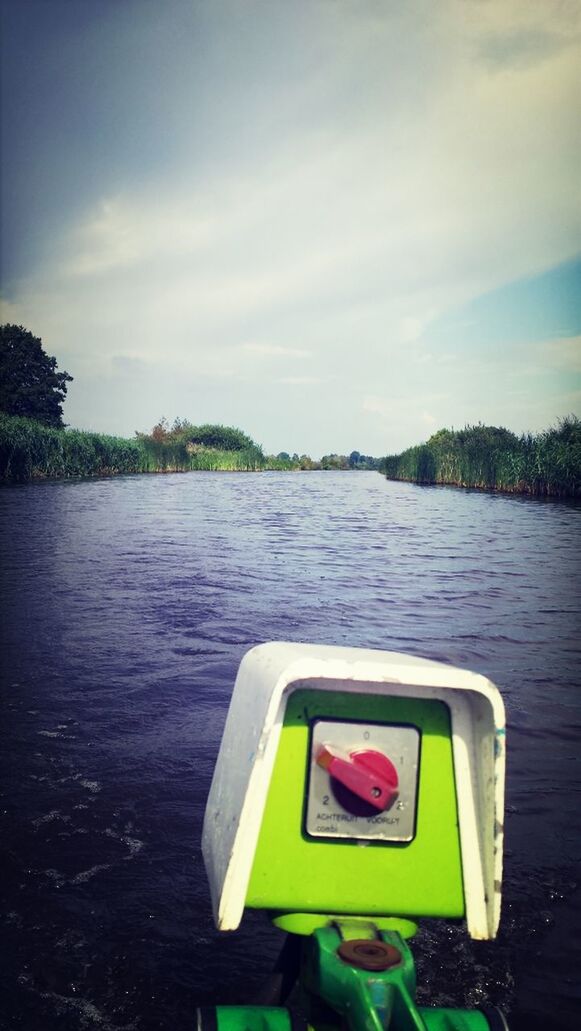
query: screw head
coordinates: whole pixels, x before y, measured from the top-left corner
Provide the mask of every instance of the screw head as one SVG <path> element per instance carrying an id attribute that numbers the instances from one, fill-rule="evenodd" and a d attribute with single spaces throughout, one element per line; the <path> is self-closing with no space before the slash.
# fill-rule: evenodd
<path id="1" fill-rule="evenodd" d="M 342 942 L 338 948 L 337 953 L 343 962 L 360 969 L 371 971 L 383 971 L 395 966 L 401 962 L 401 954 L 397 948 L 379 940 L 356 939 Z"/>

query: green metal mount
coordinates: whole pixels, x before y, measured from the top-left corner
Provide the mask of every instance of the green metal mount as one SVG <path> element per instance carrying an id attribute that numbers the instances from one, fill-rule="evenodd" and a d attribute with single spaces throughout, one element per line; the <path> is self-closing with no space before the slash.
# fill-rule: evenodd
<path id="1" fill-rule="evenodd" d="M 198 1031 L 293 1031 L 293 1023 L 290 1013 L 287 1009 L 278 1007 L 242 1006 L 219 1006 L 210 1011 L 206 1009 L 198 1010 L 198 1018 L 197 1025 Z"/>
<path id="2" fill-rule="evenodd" d="M 412 953 L 404 938 L 396 931 L 380 930 L 371 922 L 345 919 L 318 929 L 309 937 L 303 939 L 299 984 L 307 1019 L 297 1020 L 288 1009 L 276 1006 L 221 1007 L 198 1011 L 198 1031 L 294 1031 L 300 1024 L 309 1031 L 336 1031 L 347 1028 L 351 1031 L 492 1031 L 487 1018 L 482 1012 L 442 1008 L 418 1007 L 415 1002 L 416 974 Z"/>
<path id="3" fill-rule="evenodd" d="M 484 1015 L 478 1012 L 417 1007 L 415 1002 L 416 982 L 415 965 L 411 951 L 399 933 L 391 931 L 378 932 L 372 924 L 368 925 L 368 933 L 362 938 L 361 925 L 340 924 L 321 928 L 309 939 L 303 972 L 303 982 L 309 994 L 322 1000 L 345 1021 L 351 1031 L 478 1031 L 488 1031 L 489 1025 Z M 364 969 L 375 965 L 385 965 L 385 969 Z"/>

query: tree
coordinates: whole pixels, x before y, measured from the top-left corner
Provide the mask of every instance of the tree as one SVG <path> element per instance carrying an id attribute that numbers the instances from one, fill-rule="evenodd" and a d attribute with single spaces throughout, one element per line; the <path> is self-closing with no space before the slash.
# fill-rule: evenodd
<path id="1" fill-rule="evenodd" d="M 21 326 L 6 324 L 0 327 L 0 410 L 12 415 L 29 417 L 48 426 L 63 428 L 62 407 L 67 391 L 67 383 L 74 379 L 66 372 L 57 372 L 57 360 L 44 352 L 41 339 L 35 336 Z"/>

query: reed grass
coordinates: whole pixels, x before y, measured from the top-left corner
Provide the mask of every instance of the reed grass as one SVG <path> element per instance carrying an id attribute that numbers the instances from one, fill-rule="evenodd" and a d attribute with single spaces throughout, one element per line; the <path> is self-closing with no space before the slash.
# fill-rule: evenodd
<path id="1" fill-rule="evenodd" d="M 569 415 L 553 427 L 537 435 L 525 434 L 518 436 L 503 428 L 482 426 L 468 426 L 460 431 L 440 430 L 425 443 L 408 449 L 399 455 L 391 455 L 382 460 L 380 470 L 390 479 L 429 484 L 443 484 L 541 496 L 568 497 L 581 496 L 581 420 Z"/>
<path id="2" fill-rule="evenodd" d="M 11 416 L 0 413 L 0 482 L 24 482 L 35 479 L 84 477 L 139 473 L 233 470 L 244 471 L 263 469 L 265 460 L 260 449 L 247 438 L 242 442 L 250 441 L 250 446 L 233 451 L 199 444 L 193 448 L 184 440 L 157 441 L 149 437 L 141 436 L 129 439 L 83 431 L 53 429 L 28 418 Z"/>

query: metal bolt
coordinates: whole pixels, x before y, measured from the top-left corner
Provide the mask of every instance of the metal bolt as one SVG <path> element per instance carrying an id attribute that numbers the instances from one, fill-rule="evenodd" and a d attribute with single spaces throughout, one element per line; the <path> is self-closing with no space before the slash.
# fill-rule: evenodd
<path id="1" fill-rule="evenodd" d="M 401 963 L 401 954 L 398 949 L 379 940 L 356 939 L 342 942 L 338 948 L 337 952 L 342 961 L 360 969 L 371 971 L 382 971 Z"/>

